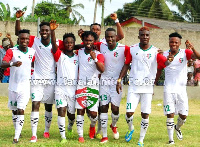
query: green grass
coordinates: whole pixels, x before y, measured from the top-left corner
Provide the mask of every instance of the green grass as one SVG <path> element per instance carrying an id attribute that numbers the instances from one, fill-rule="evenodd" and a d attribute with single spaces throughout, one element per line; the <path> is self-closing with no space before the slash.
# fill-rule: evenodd
<path id="1" fill-rule="evenodd" d="M 31 102 L 30 100 L 25 113 L 25 121 L 24 126 L 22 131 L 22 135 L 17 146 L 76 146 L 86 146 L 84 147 L 93 146 L 113 146 L 117 147 L 126 146 L 136 146 L 139 138 L 140 130 L 140 123 L 141 119 L 140 112 L 140 106 L 139 104 L 134 116 L 134 121 L 135 131 L 132 139 L 129 143 L 125 142 L 124 137 L 128 129 L 125 119 L 125 107 L 126 99 L 123 98 L 121 103 L 120 110 L 120 116 L 119 120 L 117 124 L 120 135 L 119 141 L 113 139 L 111 130 L 108 126 L 108 134 L 109 142 L 105 144 L 101 145 L 98 139 L 90 140 L 88 133 L 90 121 L 85 114 L 84 133 L 85 143 L 82 144 L 78 143 L 78 136 L 76 127 L 76 123 L 73 128 L 74 136 L 71 137 L 67 136 L 68 143 L 64 144 L 65 145 L 60 144 L 60 137 L 59 130 L 57 124 L 57 112 L 54 105 L 53 108 L 53 118 L 50 131 L 50 139 L 46 139 L 43 137 L 44 125 L 44 107 L 41 103 L 40 112 L 40 117 L 38 127 L 38 133 L 37 131 L 38 141 L 35 143 L 30 143 L 31 133 L 30 115 L 31 109 Z M 166 118 L 163 113 L 163 107 L 156 104 L 162 104 L 162 100 L 152 100 L 152 112 L 150 116 L 150 122 L 149 126 L 144 142 L 145 146 L 152 147 L 163 146 L 167 146 L 168 138 L 166 126 Z M 200 104 L 200 100 L 196 99 L 190 99 L 189 102 L 189 115 L 187 119 L 186 124 L 182 127 L 183 139 L 184 140 L 180 141 L 176 138 L 176 134 L 174 133 L 175 146 L 180 147 L 196 147 L 200 146 L 200 120 L 200 113 L 199 109 Z M 12 122 L 12 118 L 11 111 L 7 107 L 7 97 L 0 97 L 0 146 L 16 146 L 12 144 L 12 140 L 14 136 L 14 128 Z M 109 113 L 109 119 L 108 123 L 110 126 L 111 122 L 110 111 Z M 175 122 L 176 122 L 177 117 L 176 115 Z"/>

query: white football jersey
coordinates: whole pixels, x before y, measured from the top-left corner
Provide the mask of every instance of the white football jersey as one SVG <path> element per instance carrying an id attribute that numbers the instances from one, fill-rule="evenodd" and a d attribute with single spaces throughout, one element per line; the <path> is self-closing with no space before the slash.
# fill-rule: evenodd
<path id="1" fill-rule="evenodd" d="M 165 75 L 164 92 L 175 93 L 184 90 L 186 90 L 187 76 L 187 63 L 190 58 L 191 60 L 192 51 L 187 49 L 179 49 L 179 52 L 174 56 L 174 60 L 165 68 Z M 165 51 L 163 55 L 166 57 L 169 55 L 169 50 L 167 51 Z"/>
<path id="2" fill-rule="evenodd" d="M 101 75 L 101 79 L 113 79 L 117 80 L 124 64 L 126 54 L 128 51 L 129 47 L 118 43 L 117 44 L 115 48 L 111 50 L 110 48 L 109 50 L 107 43 L 106 44 L 102 43 L 100 46 L 100 52 L 103 54 L 105 61 L 104 60 L 105 66 L 105 70 Z"/>
<path id="3" fill-rule="evenodd" d="M 18 49 L 18 47 L 14 47 L 12 48 L 7 50 L 5 57 L 3 59 L 4 61 L 11 62 L 15 62 L 20 61 L 22 62 L 21 66 L 18 67 L 14 66 L 10 67 L 10 74 L 9 85 L 9 89 L 10 91 L 19 92 L 26 90 L 29 90 L 30 92 L 30 87 L 31 69 L 31 64 L 34 58 L 35 50 L 32 48 L 27 47 L 27 52 L 23 52 Z"/>
<path id="4" fill-rule="evenodd" d="M 83 48 L 78 50 L 79 66 L 79 82 L 80 86 L 82 83 L 80 82 L 86 82 L 93 81 L 98 83 L 99 79 L 98 78 L 99 71 L 97 70 L 96 65 L 94 61 L 90 55 L 91 54 L 86 54 L 85 52 L 85 48 Z M 96 56 L 99 62 L 104 62 L 104 58 L 102 54 L 99 51 L 95 50 L 94 51 L 96 54 Z M 93 84 L 95 84 L 94 82 Z"/>
<path id="5" fill-rule="evenodd" d="M 51 79 L 55 80 L 55 63 L 54 58 L 51 52 L 52 47 L 51 42 L 46 46 L 41 43 L 41 38 L 36 37 L 34 36 L 30 36 L 29 47 L 31 47 L 36 50 L 35 57 L 34 68 L 34 72 L 32 76 L 33 79 L 47 79 L 51 80 Z M 56 44 L 59 45 L 60 43 L 60 41 L 56 41 Z"/>
<path id="6" fill-rule="evenodd" d="M 158 60 L 161 61 L 162 61 L 163 65 L 166 60 L 166 58 L 159 54 L 158 56 L 158 48 L 155 47 L 151 45 L 149 49 L 145 50 L 141 49 L 138 42 L 138 44 L 137 44 L 130 46 L 130 54 L 132 55 L 127 57 L 125 64 L 126 62 L 126 65 L 128 60 L 130 64 L 130 59 L 128 59 L 130 57 L 132 57 L 132 61 L 130 73 L 129 78 L 130 85 L 129 88 L 130 90 L 128 91 L 135 93 L 153 93 L 153 87 L 157 71 L 157 64 Z M 160 61 L 159 65 L 161 63 Z"/>
<path id="7" fill-rule="evenodd" d="M 75 95 L 76 87 L 77 87 L 78 69 L 78 56 L 75 54 L 72 56 L 71 57 L 66 55 L 60 50 L 58 49 L 56 53 L 54 54 L 54 58 L 56 62 L 57 68 L 57 84 L 55 89 L 56 91 L 57 87 L 62 89 L 62 90 L 68 94 L 72 97 Z"/>

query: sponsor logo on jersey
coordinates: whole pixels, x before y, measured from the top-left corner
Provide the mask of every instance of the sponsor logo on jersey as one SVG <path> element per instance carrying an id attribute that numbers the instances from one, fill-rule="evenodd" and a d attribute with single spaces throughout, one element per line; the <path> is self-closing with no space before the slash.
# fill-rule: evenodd
<path id="1" fill-rule="evenodd" d="M 147 58 L 150 59 L 151 58 L 151 54 L 147 54 Z"/>
<path id="2" fill-rule="evenodd" d="M 114 52 L 114 57 L 118 57 L 118 52 Z"/>
<path id="3" fill-rule="evenodd" d="M 182 63 L 183 62 L 183 58 L 179 58 L 179 62 Z"/>

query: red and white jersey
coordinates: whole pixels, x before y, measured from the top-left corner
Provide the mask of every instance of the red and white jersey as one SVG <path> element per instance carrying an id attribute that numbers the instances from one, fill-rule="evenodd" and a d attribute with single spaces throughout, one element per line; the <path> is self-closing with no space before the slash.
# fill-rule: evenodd
<path id="1" fill-rule="evenodd" d="M 158 53 L 158 48 L 155 47 L 151 45 L 149 49 L 145 50 L 144 50 L 140 48 L 140 44 L 139 43 L 131 46 L 130 47 L 130 52 L 127 53 L 125 64 L 130 64 L 131 62 L 132 61 L 130 73 L 129 78 L 130 85 L 129 92 L 138 93 L 153 93 L 153 87 L 157 71 L 157 64 L 164 68 L 165 66 L 165 62 L 167 59 L 162 55 Z"/>
<path id="2" fill-rule="evenodd" d="M 107 43 L 105 38 L 103 38 L 98 41 L 106 44 Z"/>
<path id="3" fill-rule="evenodd" d="M 12 48 L 11 48 L 6 51 L 6 55 L 4 56 L 3 61 L 10 62 L 14 62 L 21 61 L 22 63 L 22 65 L 18 67 L 14 66 L 10 67 L 10 74 L 9 85 L 9 89 L 10 91 L 19 92 L 26 90 L 29 90 L 30 92 L 30 87 L 31 69 L 31 64 L 33 61 L 35 57 L 34 58 L 35 50 L 32 48 L 27 47 L 27 52 L 23 52 L 18 49 L 18 47 L 14 47 Z"/>
<path id="4" fill-rule="evenodd" d="M 30 36 L 29 47 L 31 47 L 36 50 L 35 57 L 34 68 L 34 72 L 32 76 L 33 79 L 55 79 L 55 63 L 54 58 L 51 52 L 52 47 L 51 42 L 47 46 L 43 45 L 40 38 L 34 36 Z M 62 41 L 56 41 L 57 46 L 62 44 Z"/>
<path id="5" fill-rule="evenodd" d="M 104 56 L 105 62 L 105 69 L 103 73 L 101 75 L 101 79 L 112 79 L 117 80 L 118 78 L 125 61 L 126 54 L 128 53 L 129 49 L 129 47 L 125 45 L 123 45 L 119 43 L 117 43 L 115 48 L 111 50 L 112 49 L 109 49 L 107 44 L 101 43 L 100 47 L 100 51 Z"/>
<path id="6" fill-rule="evenodd" d="M 56 62 L 57 68 L 57 83 L 56 87 L 58 86 L 65 92 L 67 92 L 67 94 L 70 94 L 72 98 L 75 94 L 76 88 L 77 87 L 78 69 L 78 57 L 75 53 L 72 57 L 65 55 L 59 48 L 55 54 L 53 54 L 53 55 Z"/>
<path id="7" fill-rule="evenodd" d="M 191 60 L 191 55 L 194 53 L 191 50 L 187 49 L 179 49 L 179 52 L 174 56 L 174 60 L 165 68 L 165 75 L 164 92 L 175 93 L 180 92 L 178 91 L 186 90 L 187 78 L 187 63 L 190 58 Z M 169 55 L 169 50 L 167 51 L 165 51 L 163 55 L 166 57 Z"/>
<path id="8" fill-rule="evenodd" d="M 99 81 L 98 77 L 99 71 L 97 69 L 96 65 L 94 61 L 90 55 L 91 54 L 86 54 L 85 52 L 85 48 L 82 48 L 78 50 L 79 63 L 79 84 L 81 84 L 80 82 L 87 82 L 85 81 L 89 82 L 91 80 L 95 82 L 95 81 L 97 82 Z M 96 56 L 98 60 L 98 62 L 100 62 L 104 63 L 104 57 L 99 51 L 95 50 L 94 51 L 96 54 Z"/>

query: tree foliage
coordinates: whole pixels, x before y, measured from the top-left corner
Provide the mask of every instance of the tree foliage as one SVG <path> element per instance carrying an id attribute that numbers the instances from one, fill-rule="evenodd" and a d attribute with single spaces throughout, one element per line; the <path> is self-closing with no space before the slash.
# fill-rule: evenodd
<path id="1" fill-rule="evenodd" d="M 177 6 L 179 11 L 181 15 L 185 17 L 188 21 L 193 22 L 199 23 L 200 21 L 200 1 L 198 0 L 169 0 L 171 3 Z"/>
<path id="2" fill-rule="evenodd" d="M 2 21 L 6 21 L 11 20 L 11 13 L 9 5 L 7 3 L 6 5 L 1 2 L 0 3 L 0 20 Z"/>
<path id="3" fill-rule="evenodd" d="M 134 2 L 130 3 L 126 3 L 124 4 L 122 9 L 118 9 L 116 13 L 117 13 L 119 21 L 121 22 L 126 20 L 133 16 L 141 16 L 145 17 L 163 19 L 167 20 L 184 21 L 184 18 L 178 13 L 170 10 L 166 3 L 166 1 L 174 1 L 172 0 L 135 0 Z M 107 16 L 105 19 L 105 25 L 114 25 L 114 22 Z M 175 5 L 175 3 L 172 4 Z"/>
<path id="4" fill-rule="evenodd" d="M 53 19 L 56 20 L 57 20 L 58 23 L 71 24 L 75 24 L 75 21 L 71 20 L 67 14 L 65 10 L 60 7 L 59 4 L 55 4 L 48 2 L 42 1 L 44 2 L 39 3 L 35 6 L 35 10 L 34 13 L 35 13 L 34 17 L 28 16 L 26 17 L 25 21 L 31 22 L 32 21 L 37 21 L 38 17 L 40 17 L 41 21 L 46 21 L 48 22 Z"/>
<path id="5" fill-rule="evenodd" d="M 71 16 L 73 20 L 73 21 L 75 24 L 79 24 L 81 20 L 84 22 L 85 22 L 85 20 L 81 13 L 80 13 L 75 9 L 79 9 L 78 8 L 84 9 L 84 5 L 80 3 L 78 4 L 73 4 L 73 0 L 60 0 L 58 1 L 62 4 L 58 4 L 60 8 L 65 11 L 67 17 L 69 18 Z"/>

